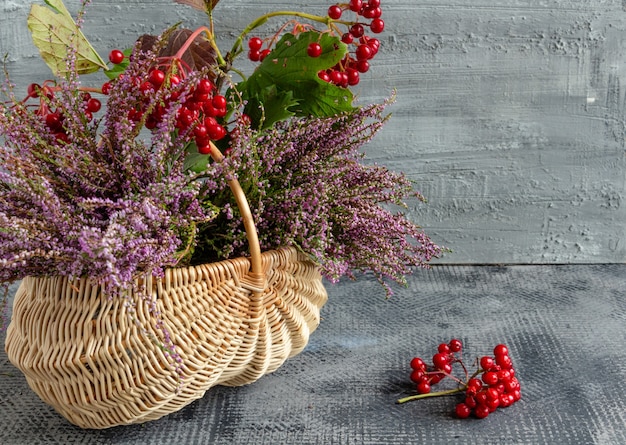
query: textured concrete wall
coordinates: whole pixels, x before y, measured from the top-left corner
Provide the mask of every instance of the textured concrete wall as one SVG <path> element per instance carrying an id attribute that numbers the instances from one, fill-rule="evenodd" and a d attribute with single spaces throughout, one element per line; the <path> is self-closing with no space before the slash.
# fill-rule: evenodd
<path id="1" fill-rule="evenodd" d="M 622 204 L 626 195 L 625 100 L 622 85 L 626 79 L 626 0 L 383 0 L 387 25 L 381 52 L 357 91 L 364 100 L 382 97 L 396 87 L 399 97 L 393 108 L 394 117 L 368 150 L 371 159 L 407 173 L 430 200 L 427 206 L 411 203 L 411 214 L 437 241 L 455 250 L 442 261 L 457 263 L 624 262 L 626 255 L 626 207 Z M 182 19 L 189 28 L 202 23 L 202 17 L 190 9 L 165 0 L 141 1 L 93 1 L 87 18 L 86 32 L 103 55 L 112 47 L 125 46 L 140 32 L 155 32 Z M 22 89 L 29 80 L 48 76 L 47 68 L 40 62 L 24 25 L 30 2 L 0 0 L 0 53 L 9 53 L 7 68 Z M 302 8 L 322 14 L 330 2 L 301 0 L 279 1 L 222 0 L 217 10 L 217 24 L 223 45 L 231 42 L 235 31 L 258 13 L 276 8 L 287 9 Z M 68 7 L 75 12 L 78 2 L 67 0 Z"/>

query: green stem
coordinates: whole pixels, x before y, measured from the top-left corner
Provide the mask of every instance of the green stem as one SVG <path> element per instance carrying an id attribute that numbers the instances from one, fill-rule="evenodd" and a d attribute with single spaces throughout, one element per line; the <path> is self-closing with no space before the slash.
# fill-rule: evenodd
<path id="1" fill-rule="evenodd" d="M 430 397 L 444 396 L 457 394 L 465 391 L 466 388 L 460 387 L 459 388 L 429 393 L 423 394 L 419 394 L 406 397 L 397 400 L 396 403 L 399 404 L 405 403 L 410 401 L 422 399 Z"/>

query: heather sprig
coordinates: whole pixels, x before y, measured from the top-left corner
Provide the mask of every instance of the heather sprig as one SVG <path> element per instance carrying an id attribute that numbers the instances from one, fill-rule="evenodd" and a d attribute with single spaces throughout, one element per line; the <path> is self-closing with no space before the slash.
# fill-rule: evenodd
<path id="1" fill-rule="evenodd" d="M 445 250 L 436 244 L 417 226 L 407 219 L 400 210 L 406 207 L 405 200 L 410 198 L 423 199 L 406 176 L 389 170 L 383 166 L 365 163 L 361 147 L 372 139 L 385 123 L 385 103 L 365 106 L 330 118 L 303 118 L 282 122 L 265 131 L 254 131 L 248 127 L 239 126 L 227 160 L 207 173 L 208 178 L 219 185 L 221 178 L 232 176 L 238 177 L 247 194 L 254 212 L 262 248 L 269 249 L 284 245 L 293 245 L 310 254 L 320 264 L 323 274 L 333 282 L 344 276 L 353 277 L 353 271 L 372 272 L 390 294 L 391 288 L 386 284 L 387 278 L 403 284 L 412 267 L 426 265 L 432 259 L 441 255 Z M 200 230 L 196 261 L 247 254 L 245 233 L 231 198 L 224 188 L 218 188 L 211 200 L 223 209 L 220 216 Z"/>

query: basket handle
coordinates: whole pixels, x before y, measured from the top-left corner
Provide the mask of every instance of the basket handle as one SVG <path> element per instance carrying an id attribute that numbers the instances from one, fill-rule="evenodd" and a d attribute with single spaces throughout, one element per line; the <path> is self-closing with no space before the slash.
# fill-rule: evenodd
<path id="1" fill-rule="evenodd" d="M 238 180 L 234 178 L 227 181 L 230 188 L 234 196 L 244 224 L 250 251 L 250 258 L 251 264 L 248 276 L 250 280 L 247 284 L 252 290 L 261 291 L 266 288 L 265 273 L 262 262 L 261 251 L 257 230 L 251 212 L 248 201 Z M 215 162 L 222 162 L 224 157 L 218 147 L 211 141 L 210 144 L 211 149 L 210 155 Z"/>

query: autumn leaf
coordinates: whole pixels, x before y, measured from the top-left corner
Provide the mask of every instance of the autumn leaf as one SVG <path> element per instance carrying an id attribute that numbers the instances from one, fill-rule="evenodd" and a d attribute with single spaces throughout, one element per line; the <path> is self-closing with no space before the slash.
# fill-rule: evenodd
<path id="1" fill-rule="evenodd" d="M 203 37 L 203 35 L 198 35 L 180 59 L 188 66 L 190 70 L 200 70 L 204 68 L 214 69 L 216 65 L 216 53 L 210 41 Z M 188 29 L 181 29 L 172 31 L 167 42 L 158 53 L 158 57 L 170 57 L 175 55 L 186 43 L 193 32 Z M 156 36 L 146 34 L 140 37 L 141 49 L 144 51 L 153 49 L 158 40 Z"/>
<path id="2" fill-rule="evenodd" d="M 32 5 L 27 21 L 34 44 L 38 48 L 43 59 L 55 75 L 59 76 L 67 73 L 68 69 L 66 61 L 68 56 L 68 49 L 73 48 L 76 52 L 76 70 L 78 74 L 85 74 L 97 71 L 101 68 L 107 69 L 107 65 L 91 45 L 73 19 L 61 0 L 44 0 L 47 6 L 37 5 Z"/>

